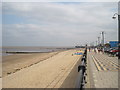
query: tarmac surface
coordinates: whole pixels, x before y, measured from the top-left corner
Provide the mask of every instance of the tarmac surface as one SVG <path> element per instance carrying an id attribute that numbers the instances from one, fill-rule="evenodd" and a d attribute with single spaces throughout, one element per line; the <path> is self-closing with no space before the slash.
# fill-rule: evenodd
<path id="1" fill-rule="evenodd" d="M 88 50 L 87 59 L 87 72 L 88 76 L 87 77 L 87 81 L 86 88 L 117 88 L 119 87 L 118 84 L 119 86 L 118 81 L 118 72 L 120 69 L 120 67 L 118 63 L 118 58 L 116 57 L 111 57 L 106 54 L 90 51 L 90 53 Z"/>

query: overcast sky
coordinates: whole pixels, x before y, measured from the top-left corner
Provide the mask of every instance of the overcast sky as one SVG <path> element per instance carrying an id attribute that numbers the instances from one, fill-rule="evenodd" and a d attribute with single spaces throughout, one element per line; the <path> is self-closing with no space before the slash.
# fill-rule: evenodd
<path id="1" fill-rule="evenodd" d="M 105 31 L 105 40 L 106 42 L 110 40 L 117 40 L 118 36 L 117 33 L 117 18 L 116 20 L 112 19 L 113 14 L 117 12 L 118 12 L 118 3 L 112 2 L 102 2 L 104 3 L 96 2 L 87 2 L 85 3 L 81 2 L 71 3 L 69 2 L 65 3 L 56 2 L 58 3 L 48 2 L 43 3 L 41 2 L 37 3 L 31 2 L 33 3 L 8 3 L 4 2 L 2 8 L 3 20 L 2 25 L 3 23 L 3 30 L 2 35 L 3 45 L 6 46 L 67 46 L 82 45 L 88 43 L 95 42 L 100 34 L 101 31 Z"/>

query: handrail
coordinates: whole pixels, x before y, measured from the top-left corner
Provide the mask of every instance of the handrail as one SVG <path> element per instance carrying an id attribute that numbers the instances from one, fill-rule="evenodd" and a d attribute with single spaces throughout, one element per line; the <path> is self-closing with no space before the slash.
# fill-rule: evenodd
<path id="1" fill-rule="evenodd" d="M 76 89 L 79 90 L 83 90 L 83 89 L 85 82 L 85 76 L 86 66 L 87 62 L 86 64 L 87 54 L 87 48 L 86 48 L 81 60 L 81 62 L 82 60 L 81 65 L 78 66 L 78 70 L 79 74 L 78 76 L 80 77 L 77 78 Z"/>

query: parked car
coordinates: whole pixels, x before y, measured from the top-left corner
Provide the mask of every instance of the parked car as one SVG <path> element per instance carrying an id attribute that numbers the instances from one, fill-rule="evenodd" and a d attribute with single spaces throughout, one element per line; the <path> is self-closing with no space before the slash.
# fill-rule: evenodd
<path id="1" fill-rule="evenodd" d="M 116 52 L 116 56 L 118 56 L 118 53 L 120 52 Z"/>
<path id="2" fill-rule="evenodd" d="M 119 48 L 114 48 L 112 49 L 108 52 L 112 55 L 110 56 L 118 56 L 118 54 L 120 51 L 120 50 L 117 49 Z"/>
<path id="3" fill-rule="evenodd" d="M 104 53 L 109 54 L 109 51 L 112 49 L 110 48 L 104 48 Z"/>

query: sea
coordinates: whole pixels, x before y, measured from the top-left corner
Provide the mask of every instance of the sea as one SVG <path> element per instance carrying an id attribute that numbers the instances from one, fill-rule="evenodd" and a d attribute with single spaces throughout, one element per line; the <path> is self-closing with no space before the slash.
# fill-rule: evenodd
<path id="1" fill-rule="evenodd" d="M 0 48 L 0 56 L 4 56 L 11 55 L 15 54 L 15 52 L 20 53 L 39 53 L 50 52 L 64 50 L 73 49 L 73 47 L 41 47 L 31 46 L 25 47 L 27 46 L 23 47 L 24 46 L 20 47 L 21 46 L 17 47 L 19 46 L 15 47 L 4 47 Z M 7 52 L 9 53 L 6 53 Z"/>

